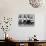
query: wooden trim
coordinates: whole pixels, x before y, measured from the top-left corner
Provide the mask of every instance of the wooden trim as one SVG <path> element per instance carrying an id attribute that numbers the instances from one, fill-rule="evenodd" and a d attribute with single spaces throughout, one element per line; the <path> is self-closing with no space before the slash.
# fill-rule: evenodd
<path id="1" fill-rule="evenodd" d="M 0 40 L 1 41 L 6 41 L 4 40 Z"/>

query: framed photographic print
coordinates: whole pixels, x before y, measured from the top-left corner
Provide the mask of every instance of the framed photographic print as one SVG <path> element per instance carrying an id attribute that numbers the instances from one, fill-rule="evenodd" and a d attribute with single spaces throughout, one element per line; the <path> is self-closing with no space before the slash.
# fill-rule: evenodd
<path id="1" fill-rule="evenodd" d="M 35 22 L 35 15 L 31 14 L 19 14 L 18 19 L 18 25 L 21 26 L 34 26 Z"/>

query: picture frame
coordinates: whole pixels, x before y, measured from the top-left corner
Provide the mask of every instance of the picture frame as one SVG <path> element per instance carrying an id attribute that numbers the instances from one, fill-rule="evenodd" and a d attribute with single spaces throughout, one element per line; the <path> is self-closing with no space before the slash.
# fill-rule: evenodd
<path id="1" fill-rule="evenodd" d="M 35 15 L 33 14 L 19 14 L 18 19 L 18 25 L 21 26 L 34 26 L 35 24 Z"/>

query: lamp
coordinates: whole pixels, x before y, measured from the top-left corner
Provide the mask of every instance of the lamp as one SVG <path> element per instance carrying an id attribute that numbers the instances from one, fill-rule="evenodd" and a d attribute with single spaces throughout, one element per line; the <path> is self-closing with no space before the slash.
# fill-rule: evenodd
<path id="1" fill-rule="evenodd" d="M 37 8 L 41 6 L 43 2 L 43 0 L 29 0 L 30 5 L 34 8 Z"/>

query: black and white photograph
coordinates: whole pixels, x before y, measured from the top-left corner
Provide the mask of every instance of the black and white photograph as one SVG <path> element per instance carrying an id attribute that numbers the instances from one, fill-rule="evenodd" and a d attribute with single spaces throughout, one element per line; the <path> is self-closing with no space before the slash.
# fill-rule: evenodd
<path id="1" fill-rule="evenodd" d="M 20 14 L 18 18 L 19 20 L 18 19 L 18 24 L 21 26 L 34 26 L 35 24 L 35 15 L 31 14 Z"/>

